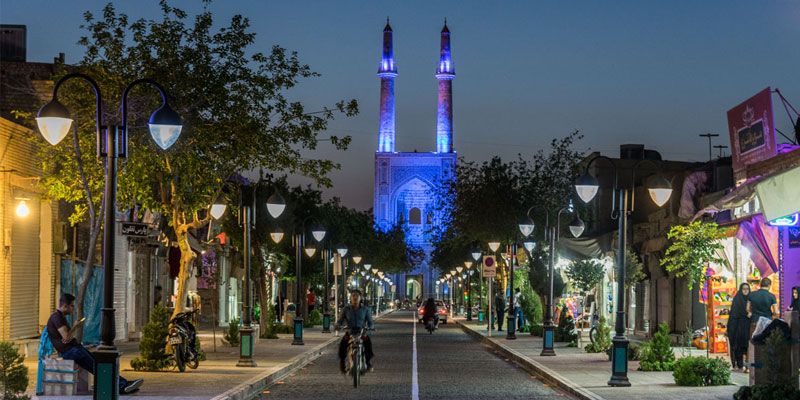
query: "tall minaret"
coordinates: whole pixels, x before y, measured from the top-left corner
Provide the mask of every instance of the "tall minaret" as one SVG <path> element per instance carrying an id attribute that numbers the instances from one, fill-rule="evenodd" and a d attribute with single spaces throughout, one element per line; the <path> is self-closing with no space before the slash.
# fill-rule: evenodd
<path id="1" fill-rule="evenodd" d="M 393 32 L 387 17 L 387 22 L 383 32 L 383 48 L 382 57 L 378 72 L 381 82 L 380 107 L 380 116 L 379 135 L 378 152 L 388 152 L 390 153 L 395 151 L 395 107 L 394 88 L 397 71 L 394 61 L 393 52 L 393 40 L 392 38 Z"/>
<path id="2" fill-rule="evenodd" d="M 438 80 L 438 98 L 437 121 L 437 136 L 436 141 L 438 153 L 449 153 L 453 152 L 453 124 L 452 101 L 452 81 L 455 76 L 454 68 L 452 62 L 451 56 L 450 33 L 445 20 L 444 26 L 441 32 L 441 37 L 440 60 L 435 75 Z"/>

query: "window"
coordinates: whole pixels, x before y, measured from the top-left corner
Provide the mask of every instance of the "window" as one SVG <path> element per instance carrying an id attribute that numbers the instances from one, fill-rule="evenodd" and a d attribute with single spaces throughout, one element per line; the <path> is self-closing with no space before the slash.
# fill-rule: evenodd
<path id="1" fill-rule="evenodd" d="M 409 223 L 414 225 L 418 225 L 421 224 L 421 213 L 420 209 L 415 207 L 415 208 L 410 209 L 409 214 Z"/>

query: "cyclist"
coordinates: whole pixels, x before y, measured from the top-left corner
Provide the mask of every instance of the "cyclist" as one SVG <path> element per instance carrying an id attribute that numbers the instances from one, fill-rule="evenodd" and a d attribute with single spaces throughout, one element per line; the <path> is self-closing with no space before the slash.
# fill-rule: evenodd
<path id="1" fill-rule="evenodd" d="M 350 302 L 343 310 L 335 325 L 335 330 L 339 330 L 339 327 L 345 326 L 350 329 L 343 337 L 339 345 L 339 351 L 340 371 L 345 374 L 345 359 L 348 355 L 347 352 L 350 341 L 350 333 L 360 332 L 362 328 L 372 329 L 374 325 L 371 314 L 371 310 L 366 306 L 363 305 L 361 292 L 357 289 L 350 292 Z M 369 336 L 365 334 L 362 338 L 362 342 L 364 346 L 367 368 L 370 373 L 373 369 L 371 361 L 374 355 L 372 349 L 372 344 Z"/>

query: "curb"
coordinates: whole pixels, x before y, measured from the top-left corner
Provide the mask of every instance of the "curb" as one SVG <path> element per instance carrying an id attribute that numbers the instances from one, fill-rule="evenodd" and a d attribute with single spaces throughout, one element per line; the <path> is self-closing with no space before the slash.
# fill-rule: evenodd
<path id="1" fill-rule="evenodd" d="M 476 339 L 494 348 L 505 356 L 519 365 L 525 370 L 539 377 L 544 381 L 582 400 L 604 400 L 604 398 L 583 388 L 549 368 L 538 362 L 529 358 L 510 348 L 500 343 L 496 342 L 465 325 L 460 320 L 454 320 L 464 332 Z"/>
<path id="2" fill-rule="evenodd" d="M 234 387 L 219 395 L 212 398 L 212 400 L 249 400 L 255 398 L 259 395 L 267 388 L 294 372 L 300 369 L 324 354 L 329 350 L 328 348 L 337 343 L 341 338 L 337 336 L 333 336 L 327 341 L 315 347 L 308 351 L 297 356 L 287 365 L 274 372 L 262 374 Z M 390 314 L 395 311 L 393 310 L 373 318 L 377 320 Z"/>

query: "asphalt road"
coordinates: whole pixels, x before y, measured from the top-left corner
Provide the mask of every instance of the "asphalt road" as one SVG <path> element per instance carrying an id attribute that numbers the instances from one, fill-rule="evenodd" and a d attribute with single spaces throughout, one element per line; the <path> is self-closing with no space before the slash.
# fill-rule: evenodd
<path id="1" fill-rule="evenodd" d="M 358 389 L 352 387 L 352 378 L 339 374 L 337 355 L 333 352 L 327 353 L 291 376 L 271 387 L 262 395 L 262 399 L 311 399 L 315 400 L 330 399 L 494 399 L 570 399 L 568 395 L 547 386 L 515 365 L 497 356 L 487 347 L 468 336 L 455 324 L 440 325 L 440 329 L 431 335 L 419 324 L 413 323 L 413 312 L 394 312 L 376 322 L 376 332 L 372 333 L 373 343 L 376 356 L 374 360 L 375 372 L 365 374 Z M 413 349 L 416 337 L 416 355 Z"/>

